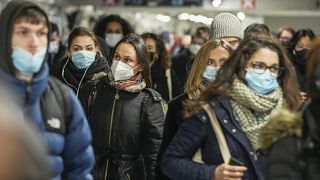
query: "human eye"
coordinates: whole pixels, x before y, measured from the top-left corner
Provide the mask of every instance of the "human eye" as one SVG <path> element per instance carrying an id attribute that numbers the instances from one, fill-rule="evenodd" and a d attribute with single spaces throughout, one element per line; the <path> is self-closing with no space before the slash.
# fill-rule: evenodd
<path id="1" fill-rule="evenodd" d="M 122 58 L 117 54 L 115 54 L 114 57 L 115 60 L 120 60 Z"/>
<path id="2" fill-rule="evenodd" d="M 18 30 L 16 33 L 19 35 L 26 36 L 28 33 L 28 31 L 26 30 Z"/>
<path id="3" fill-rule="evenodd" d="M 87 47 L 87 49 L 85 50 L 89 51 L 93 51 L 93 47 Z"/>
<path id="4" fill-rule="evenodd" d="M 254 62 L 252 65 L 253 68 L 256 69 L 265 70 L 266 69 L 266 65 L 262 62 Z"/>
<path id="5" fill-rule="evenodd" d="M 279 71 L 280 67 L 277 65 L 272 65 L 270 68 L 270 72 L 277 74 L 279 73 Z"/>
<path id="6" fill-rule="evenodd" d="M 36 33 L 38 34 L 37 35 L 38 37 L 47 36 L 47 32 L 45 31 L 40 31 Z"/>
<path id="7" fill-rule="evenodd" d="M 226 59 L 220 59 L 219 63 L 221 64 L 219 65 L 223 65 L 226 61 Z"/>
<path id="8" fill-rule="evenodd" d="M 215 61 L 211 59 L 210 58 L 207 62 L 207 65 L 210 65 L 215 64 Z"/>
<path id="9" fill-rule="evenodd" d="M 130 62 L 133 61 L 129 58 L 124 58 L 123 61 L 126 62 Z"/>

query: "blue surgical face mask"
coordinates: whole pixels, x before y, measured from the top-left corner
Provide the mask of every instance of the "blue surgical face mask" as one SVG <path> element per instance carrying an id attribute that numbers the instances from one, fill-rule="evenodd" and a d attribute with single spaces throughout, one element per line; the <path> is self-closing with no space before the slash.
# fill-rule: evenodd
<path id="1" fill-rule="evenodd" d="M 249 68 L 245 76 L 245 79 L 248 86 L 255 91 L 260 94 L 266 95 L 273 91 L 277 88 L 279 87 L 279 85 L 276 77 L 272 76 L 269 70 L 268 70 L 261 74 L 256 72 L 251 68 Z"/>
<path id="2" fill-rule="evenodd" d="M 72 58 L 71 59 L 73 64 L 79 69 L 85 69 L 89 67 L 94 61 L 95 59 L 96 53 L 89 51 L 76 51 L 71 54 Z"/>
<path id="3" fill-rule="evenodd" d="M 219 67 L 207 66 L 203 73 L 203 78 L 207 81 L 211 81 L 215 80 L 217 73 L 220 68 Z"/>
<path id="4" fill-rule="evenodd" d="M 30 52 L 22 48 L 18 47 L 16 47 L 13 51 L 11 57 L 12 58 L 14 67 L 20 72 L 24 74 L 30 74 L 39 72 L 45 59 L 45 58 L 47 47 L 44 48 L 34 54 L 34 55 Z"/>

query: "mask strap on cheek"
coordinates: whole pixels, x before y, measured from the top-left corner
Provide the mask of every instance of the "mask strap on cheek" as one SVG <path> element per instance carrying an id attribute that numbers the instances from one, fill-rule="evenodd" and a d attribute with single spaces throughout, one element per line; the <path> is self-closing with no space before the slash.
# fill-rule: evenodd
<path id="1" fill-rule="evenodd" d="M 139 73 L 137 72 L 142 71 L 142 69 L 140 65 L 140 64 L 136 66 L 137 67 L 132 68 L 134 72 L 134 74 Z M 141 69 L 138 69 L 139 68 Z M 137 69 L 139 70 L 136 70 Z"/>

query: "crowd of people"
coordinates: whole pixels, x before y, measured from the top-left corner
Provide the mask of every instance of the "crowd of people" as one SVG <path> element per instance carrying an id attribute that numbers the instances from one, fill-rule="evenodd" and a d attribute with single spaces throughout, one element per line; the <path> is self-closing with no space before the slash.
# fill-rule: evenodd
<path id="1" fill-rule="evenodd" d="M 249 25 L 245 30 L 241 30 L 241 21 L 231 13 L 224 12 L 214 16 L 210 27 L 200 26 L 190 39 L 186 38 L 169 47 L 165 38 L 169 38 L 170 34 L 158 34 L 151 32 L 136 34 L 128 21 L 117 15 L 104 16 L 96 24 L 93 30 L 82 26 L 74 27 L 68 35 L 67 44 L 62 43 L 62 36 L 57 25 L 49 20 L 46 12 L 35 3 L 21 0 L 12 0 L 2 10 L 0 16 L 0 94 L 2 101 L 0 105 L 0 179 L 25 180 L 67 179 L 128 180 L 270 180 L 298 179 L 309 180 L 320 179 L 320 125 L 318 121 L 320 96 L 320 38 L 310 29 L 295 29 L 283 26 L 278 33 L 273 33 L 267 25 L 256 23 Z"/>

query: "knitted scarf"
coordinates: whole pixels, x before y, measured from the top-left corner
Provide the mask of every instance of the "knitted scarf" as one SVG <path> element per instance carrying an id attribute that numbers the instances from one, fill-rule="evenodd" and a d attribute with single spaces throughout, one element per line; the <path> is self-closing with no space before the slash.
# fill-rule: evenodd
<path id="1" fill-rule="evenodd" d="M 72 63 L 71 59 L 66 58 L 63 60 L 61 72 L 63 70 L 64 74 L 61 74 L 62 78 L 66 81 L 67 84 L 71 84 L 77 91 L 77 89 L 82 78 L 83 76 L 83 82 L 81 83 L 85 84 L 92 79 L 94 74 L 101 72 L 107 72 L 109 68 L 110 69 L 106 59 L 104 57 L 97 55 L 94 62 L 93 63 L 87 70 L 83 69 L 79 69 Z"/>
<path id="2" fill-rule="evenodd" d="M 260 147 L 259 136 L 261 129 L 265 126 L 269 119 L 269 117 L 272 111 L 281 107 L 285 104 L 282 90 L 280 87 L 275 90 L 271 93 L 267 95 L 259 94 L 252 90 L 247 86 L 236 79 L 233 84 L 231 91 L 231 101 L 232 107 L 236 115 L 243 130 L 247 136 L 253 147 L 256 151 Z"/>
<path id="3" fill-rule="evenodd" d="M 146 87 L 146 83 L 145 82 L 142 78 L 142 76 L 141 72 L 138 73 L 131 78 L 131 79 L 123 81 L 114 81 L 114 78 L 111 71 L 109 71 L 108 76 L 110 81 L 110 85 L 114 87 L 117 90 L 123 90 L 129 92 L 138 92 L 145 88 Z"/>

